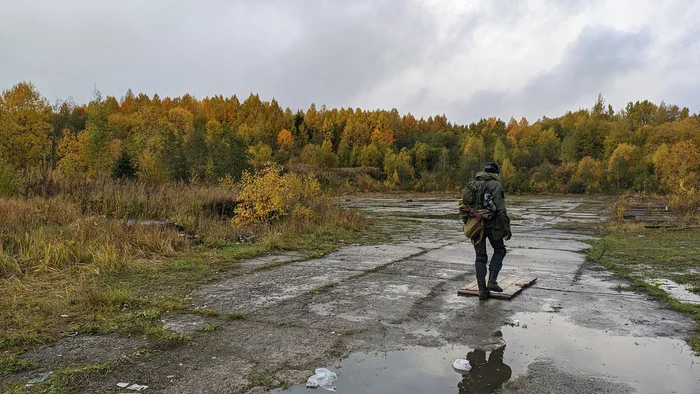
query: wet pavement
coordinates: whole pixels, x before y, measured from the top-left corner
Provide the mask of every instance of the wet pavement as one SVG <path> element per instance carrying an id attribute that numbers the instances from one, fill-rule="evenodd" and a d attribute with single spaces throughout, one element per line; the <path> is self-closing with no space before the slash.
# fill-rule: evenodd
<path id="1" fill-rule="evenodd" d="M 115 392 L 117 381 L 137 381 L 149 385 L 149 392 L 210 393 L 264 392 L 267 387 L 292 386 L 275 392 L 308 392 L 303 384 L 317 367 L 326 367 L 339 374 L 336 386 L 338 393 L 501 393 L 700 393 L 700 358 L 694 357 L 683 340 L 693 326 L 691 319 L 641 295 L 613 290 L 620 283 L 601 267 L 585 259 L 586 241 L 592 239 L 589 230 L 574 230 L 580 224 L 601 221 L 609 201 L 602 199 L 558 197 L 514 198 L 507 199 L 513 220 L 513 239 L 508 242 L 502 275 L 537 276 L 538 281 L 512 300 L 479 301 L 477 297 L 459 297 L 456 291 L 474 277 L 474 249 L 461 232 L 456 198 L 356 198 L 344 203 L 363 209 L 377 220 L 377 226 L 392 234 L 391 244 L 346 247 L 320 259 L 301 261 L 302 255 L 289 254 L 248 261 L 241 265 L 243 274 L 201 288 L 192 294 L 194 306 L 226 313 L 246 313 L 243 320 L 219 320 L 217 330 L 205 333 L 192 330 L 193 343 L 169 350 L 154 350 L 151 356 L 118 366 L 112 378 L 93 384 L 90 392 Z M 204 324 L 200 317 L 171 315 L 164 317 L 165 327 L 176 330 Z M 451 369 L 455 358 L 468 358 L 474 368 L 464 376 Z M 520 326 L 509 325 L 516 318 Z"/>

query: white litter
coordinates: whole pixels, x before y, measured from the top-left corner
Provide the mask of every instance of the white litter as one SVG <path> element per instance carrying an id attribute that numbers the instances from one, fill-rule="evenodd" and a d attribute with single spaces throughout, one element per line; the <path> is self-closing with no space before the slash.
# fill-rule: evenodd
<path id="1" fill-rule="evenodd" d="M 119 382 L 121 383 L 117 383 L 117 386 L 121 388 L 126 388 L 128 385 L 129 387 L 129 383 L 123 382 Z"/>
<path id="2" fill-rule="evenodd" d="M 127 387 L 126 389 L 128 390 L 137 391 L 142 391 L 148 388 L 149 387 L 145 385 L 133 384 L 132 385 Z"/>
<path id="3" fill-rule="evenodd" d="M 468 360 L 462 359 L 456 359 L 453 363 L 453 367 L 454 369 L 462 372 L 466 372 L 470 371 L 472 367 L 471 366 Z"/>
<path id="4" fill-rule="evenodd" d="M 308 388 L 317 388 L 319 387 L 329 391 L 336 391 L 336 389 L 333 385 L 337 379 L 337 374 L 325 368 L 317 368 L 314 375 L 308 378 L 306 386 Z"/>
<path id="5" fill-rule="evenodd" d="M 520 321 L 518 319 L 514 319 L 516 320 L 513 320 L 512 325 L 516 327 L 518 327 L 520 325 Z"/>

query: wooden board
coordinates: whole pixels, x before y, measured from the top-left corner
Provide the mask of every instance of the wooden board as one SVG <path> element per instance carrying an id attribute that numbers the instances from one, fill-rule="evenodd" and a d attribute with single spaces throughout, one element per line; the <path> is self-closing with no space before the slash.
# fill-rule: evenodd
<path id="1" fill-rule="evenodd" d="M 510 299 L 520 293 L 524 288 L 529 286 L 534 283 L 537 279 L 536 277 L 503 276 L 502 276 L 498 282 L 499 285 L 504 291 L 500 293 L 491 291 L 490 296 L 491 298 L 504 299 Z M 479 294 L 477 281 L 475 280 L 458 290 L 458 294 L 464 296 L 478 296 Z"/>

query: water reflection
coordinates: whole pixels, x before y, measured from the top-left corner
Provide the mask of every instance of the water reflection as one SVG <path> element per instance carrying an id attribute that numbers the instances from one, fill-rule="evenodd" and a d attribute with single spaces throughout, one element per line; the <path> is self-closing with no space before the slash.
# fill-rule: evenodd
<path id="1" fill-rule="evenodd" d="M 496 393 L 501 386 L 510 379 L 512 372 L 510 367 L 504 363 L 505 344 L 490 353 L 487 360 L 486 355 L 486 351 L 479 349 L 472 351 L 467 354 L 466 359 L 470 362 L 472 369 L 468 372 L 463 374 L 464 376 L 458 385 L 459 390 L 459 394 L 481 394 Z"/>

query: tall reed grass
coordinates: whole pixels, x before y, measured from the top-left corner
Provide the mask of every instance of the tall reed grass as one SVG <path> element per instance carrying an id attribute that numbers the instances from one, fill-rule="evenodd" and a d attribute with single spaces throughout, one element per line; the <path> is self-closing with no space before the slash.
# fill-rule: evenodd
<path id="1" fill-rule="evenodd" d="M 283 200 L 291 207 L 284 216 L 271 221 L 256 222 L 244 230 L 255 232 L 257 244 L 229 255 L 211 250 L 220 246 L 235 247 L 242 230 L 232 217 L 243 202 L 237 185 L 227 182 L 217 185 L 152 184 L 104 180 L 87 182 L 69 187 L 63 186 L 44 197 L 16 197 L 0 198 L 0 331 L 0 350 L 52 339 L 71 325 L 89 325 L 141 307 L 153 307 L 153 301 L 165 290 L 174 295 L 203 275 L 212 278 L 226 259 L 230 264 L 236 256 L 259 253 L 278 248 L 317 250 L 321 244 L 328 248 L 339 232 L 359 230 L 367 224 L 360 213 L 337 207 L 327 195 L 317 192 L 292 194 L 297 197 Z M 187 236 L 169 227 L 133 225 L 133 221 L 142 219 L 171 221 L 184 228 Z M 196 261 L 181 272 L 167 267 L 180 260 Z M 293 190 L 307 190 L 304 179 L 291 176 Z M 262 187 L 257 193 L 267 195 L 272 191 Z M 266 200 L 253 192 L 252 201 Z M 177 300 L 171 307 L 188 304 Z M 68 321 L 60 315 L 69 315 Z"/>

